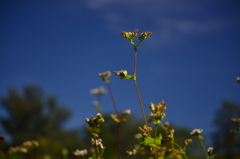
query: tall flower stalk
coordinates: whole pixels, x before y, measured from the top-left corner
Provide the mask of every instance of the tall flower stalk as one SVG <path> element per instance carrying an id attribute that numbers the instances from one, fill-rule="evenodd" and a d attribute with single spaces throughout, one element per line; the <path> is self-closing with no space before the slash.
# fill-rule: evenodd
<path id="1" fill-rule="evenodd" d="M 145 39 L 152 36 L 152 32 L 144 32 L 140 34 L 138 38 L 139 40 L 139 41 L 136 46 L 134 42 L 133 43 L 134 38 L 138 35 L 138 29 L 137 29 L 133 32 L 127 32 L 123 31 L 122 34 L 127 40 L 129 40 L 133 47 L 134 53 L 134 66 L 133 71 L 134 69 L 133 75 L 128 75 L 127 71 L 126 70 L 114 71 L 115 74 L 121 77 L 119 78 L 122 79 L 133 79 L 137 94 L 144 121 L 145 125 L 143 128 L 141 128 L 143 135 L 142 134 L 142 139 L 144 144 L 142 146 L 154 152 L 155 156 L 156 159 L 158 158 L 157 152 L 155 147 L 154 146 L 146 145 L 145 142 L 147 140 L 152 140 L 151 135 L 151 129 L 148 125 L 148 124 L 145 112 L 144 107 L 140 93 L 140 92 L 137 81 L 137 50 L 138 48 Z M 158 142 L 157 144 L 159 144 Z"/>
<path id="2" fill-rule="evenodd" d="M 121 35 L 126 38 L 126 39 L 130 41 L 130 42 L 133 46 L 134 52 L 134 72 L 132 76 L 127 74 L 127 72 L 126 70 L 114 71 L 114 73 L 120 76 L 120 79 L 133 79 L 136 89 L 137 94 L 141 109 L 145 124 L 148 128 L 148 123 L 146 117 L 145 110 L 144 112 L 144 107 L 142 101 L 142 100 L 138 86 L 137 80 L 137 50 L 138 48 L 141 44 L 147 37 L 151 37 L 152 36 L 152 32 L 146 32 L 140 33 L 139 38 L 138 36 L 139 41 L 136 46 L 134 42 L 133 43 L 134 38 L 138 35 L 138 29 L 137 29 L 133 32 L 128 32 L 122 31 L 122 33 Z M 150 137 L 150 132 L 149 135 Z"/>
<path id="3" fill-rule="evenodd" d="M 137 64 L 136 66 L 137 60 L 137 48 L 134 53 L 134 79 L 133 77 L 135 86 L 139 101 L 140 105 L 144 120 L 145 124 L 145 126 L 146 124 L 148 128 L 148 124 L 144 108 L 142 101 L 142 100 L 138 86 L 138 84 L 136 78 L 136 70 Z"/>
<path id="4" fill-rule="evenodd" d="M 115 113 L 118 119 L 119 117 L 119 115 L 117 107 L 112 91 L 110 83 L 110 80 L 108 79 L 111 75 L 111 72 L 109 71 L 107 71 L 103 73 L 99 73 L 99 77 L 101 77 L 106 84 L 108 89 L 108 91 L 110 95 L 111 100 L 114 108 Z M 120 145 L 120 122 L 117 122 L 117 132 L 118 148 L 118 159 L 120 159 L 120 148 L 121 150 Z"/>

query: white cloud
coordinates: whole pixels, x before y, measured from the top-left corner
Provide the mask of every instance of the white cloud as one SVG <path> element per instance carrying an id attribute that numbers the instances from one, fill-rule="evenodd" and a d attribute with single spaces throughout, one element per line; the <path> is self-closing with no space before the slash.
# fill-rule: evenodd
<path id="1" fill-rule="evenodd" d="M 158 41 L 165 45 L 173 46 L 173 43 L 181 42 L 190 35 L 197 36 L 206 35 L 211 32 L 219 31 L 233 25 L 239 25 L 240 22 L 233 18 L 222 18 L 223 14 L 219 12 L 220 16 L 215 12 L 216 8 L 222 5 L 223 7 L 223 2 L 194 1 L 165 0 L 84 0 L 86 1 L 78 0 L 71 0 L 72 9 L 76 10 L 76 6 L 82 8 L 84 4 L 90 11 L 93 10 L 98 13 L 98 17 L 102 18 L 102 22 L 110 29 L 114 31 L 118 32 L 123 30 L 130 31 L 136 27 L 141 31 L 146 28 L 148 30 L 154 32 L 155 35 L 159 37 Z M 212 15 L 211 13 L 212 9 L 213 11 Z M 81 10 L 79 8 L 79 13 Z"/>
<path id="2" fill-rule="evenodd" d="M 113 27 L 115 22 L 116 27 L 119 27 L 119 25 L 124 25 L 124 23 L 132 24 L 128 22 L 131 22 L 136 24 L 143 25 L 147 21 L 152 21 L 153 28 L 159 28 L 165 30 L 171 31 L 170 28 L 175 34 L 176 32 L 183 33 L 201 33 L 205 32 L 212 31 L 214 27 L 218 27 L 221 25 L 215 25 L 220 22 L 210 22 L 204 20 L 200 21 L 196 19 L 186 18 L 190 16 L 194 17 L 195 13 L 196 14 L 202 13 L 205 8 L 203 3 L 200 1 L 189 2 L 184 2 L 176 0 L 130 0 L 132 1 L 126 0 L 85 0 L 86 4 L 89 8 L 98 10 L 103 12 L 105 18 L 109 26 Z"/>
<path id="3" fill-rule="evenodd" d="M 196 2 L 190 2 L 192 1 L 185 2 L 177 0 L 133 0 L 85 0 L 87 6 L 93 9 L 105 9 L 105 8 L 110 6 L 110 5 L 114 6 L 125 7 L 137 8 L 139 7 L 144 8 L 143 12 L 147 11 L 168 12 L 177 11 L 182 12 L 187 11 L 186 9 L 187 7 L 188 11 L 195 10 L 197 9 L 195 8 L 201 6 L 198 4 L 197 6 Z M 193 6 L 194 4 L 194 8 Z"/>

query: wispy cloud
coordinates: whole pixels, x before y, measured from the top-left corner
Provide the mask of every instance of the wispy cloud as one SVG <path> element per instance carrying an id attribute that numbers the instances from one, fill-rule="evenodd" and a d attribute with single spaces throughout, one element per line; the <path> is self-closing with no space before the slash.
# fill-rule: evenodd
<path id="1" fill-rule="evenodd" d="M 76 11 L 78 6 L 80 14 L 83 14 L 83 6 L 86 8 L 85 11 L 93 11 L 98 14 L 98 18 L 102 18 L 102 22 L 111 30 L 118 32 L 123 30 L 130 31 L 137 28 L 141 31 L 150 30 L 160 39 L 156 40 L 164 45 L 172 47 L 174 43 L 183 42 L 189 36 L 187 35 L 198 36 L 206 35 L 211 32 L 218 32 L 231 26 L 240 26 L 240 21 L 238 16 L 229 17 L 225 14 L 226 10 L 221 10 L 227 2 L 211 1 L 203 1 L 199 0 L 195 1 L 163 0 L 124 0 L 71 0 L 66 4 L 67 8 Z"/>
<path id="2" fill-rule="evenodd" d="M 114 27 L 119 28 L 122 26 L 123 29 L 128 23 L 130 27 L 134 24 L 141 26 L 145 26 L 149 24 L 148 28 L 151 28 L 154 32 L 161 33 L 161 36 L 167 39 L 171 40 L 175 38 L 179 35 L 186 34 L 205 34 L 217 30 L 221 29 L 227 26 L 225 19 L 214 18 L 214 15 L 208 15 L 205 13 L 214 8 L 210 8 L 215 5 L 211 4 L 213 3 L 208 4 L 208 2 L 197 1 L 191 2 L 186 2 L 175 0 L 171 0 L 167 1 L 163 0 L 130 0 L 86 0 L 85 2 L 87 7 L 91 9 L 102 11 L 103 17 L 106 21 L 108 26 L 112 26 L 109 28 L 115 30 Z M 227 23 L 232 23 L 230 19 Z"/>

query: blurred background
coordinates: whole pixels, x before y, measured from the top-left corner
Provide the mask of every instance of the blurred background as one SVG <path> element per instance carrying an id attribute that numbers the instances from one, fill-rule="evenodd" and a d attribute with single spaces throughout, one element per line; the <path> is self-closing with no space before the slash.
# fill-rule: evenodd
<path id="1" fill-rule="evenodd" d="M 133 50 L 131 44 L 121 36 L 121 31 L 133 31 L 138 28 L 140 32 L 149 31 L 153 32 L 153 36 L 143 42 L 138 50 L 137 69 L 138 84 L 147 114 L 151 111 L 148 108 L 150 102 L 158 103 L 164 100 L 167 104 L 166 117 L 163 121 L 168 121 L 178 127 L 183 127 L 187 129 L 201 128 L 206 136 L 209 146 L 214 145 L 211 135 L 217 132 L 223 124 L 216 125 L 216 121 L 223 119 L 227 126 L 229 118 L 239 116 L 240 90 L 240 84 L 235 81 L 240 74 L 240 2 L 232 0 L 226 1 L 184 1 L 170 0 L 166 1 L 160 0 L 79 0 L 44 0 L 40 1 L 0 1 L 0 43 L 0 70 L 1 74 L 0 83 L 0 95 L 1 99 L 0 116 L 0 133 L 6 137 L 5 142 L 11 144 L 21 144 L 21 138 L 25 140 L 24 133 L 14 139 L 14 132 L 20 131 L 21 127 L 20 120 L 25 116 L 29 116 L 22 121 L 30 121 L 34 118 L 41 118 L 41 113 L 46 116 L 38 123 L 43 127 L 28 127 L 27 131 L 43 132 L 47 127 L 44 123 L 49 120 L 52 112 L 58 112 L 50 121 L 54 122 L 58 121 L 55 126 L 67 133 L 75 133 L 77 138 L 79 134 L 78 130 L 82 129 L 85 125 L 84 119 L 97 113 L 91 101 L 97 100 L 96 96 L 90 94 L 90 90 L 102 86 L 106 87 L 104 82 L 98 77 L 98 73 L 108 71 L 117 71 L 121 69 L 128 70 L 129 74 L 133 74 Z M 111 75 L 110 82 L 117 106 L 120 112 L 130 108 L 135 120 L 142 122 L 142 115 L 134 85 L 131 80 L 120 80 L 118 76 Z M 109 94 L 105 94 L 101 100 L 103 114 L 113 113 L 114 111 Z M 27 111 L 29 104 L 33 106 L 31 110 Z M 9 124 L 17 120 L 19 124 Z M 38 138 L 37 135 L 30 138 Z M 240 143 L 237 143 L 239 149 Z"/>

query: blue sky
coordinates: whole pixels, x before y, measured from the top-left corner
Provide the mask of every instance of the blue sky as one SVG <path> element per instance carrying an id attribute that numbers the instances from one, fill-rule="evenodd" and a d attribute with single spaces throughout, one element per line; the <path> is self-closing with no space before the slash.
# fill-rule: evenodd
<path id="1" fill-rule="evenodd" d="M 147 113 L 149 113 L 148 107 L 150 102 L 158 103 L 163 99 L 167 102 L 166 120 L 182 126 L 193 128 L 201 128 L 206 132 L 212 131 L 212 121 L 214 117 L 214 111 L 220 107 L 222 101 L 227 100 L 240 103 L 240 85 L 234 81 L 240 74 L 240 2 L 232 0 L 224 1 L 215 0 L 211 1 L 206 1 L 150 0 L 64 0 L 44 0 L 40 1 L 0 1 L 0 18 L 1 22 L 0 29 L 0 70 L 1 74 L 0 83 L 0 95 L 5 96 L 9 87 L 15 87 L 21 90 L 25 84 L 37 84 L 42 87 L 47 95 L 57 95 L 61 104 L 65 104 L 73 113 L 71 120 L 67 123 L 68 127 L 77 127 L 84 123 L 85 118 L 95 114 L 95 110 L 91 103 L 96 98 L 88 92 L 92 89 L 106 84 L 97 76 L 99 72 L 114 71 L 125 69 L 131 74 L 133 70 L 133 53 L 132 46 L 120 35 L 122 31 L 133 31 L 139 28 L 139 32 L 148 31 L 153 32 L 153 36 L 142 43 L 138 51 L 137 71 L 139 87 Z M 141 112 L 133 82 L 129 80 L 121 80 L 113 74 L 110 78 L 112 88 L 119 111 L 131 109 L 134 115 L 141 117 Z M 109 95 L 108 94 L 102 98 L 103 112 L 114 112 Z"/>

